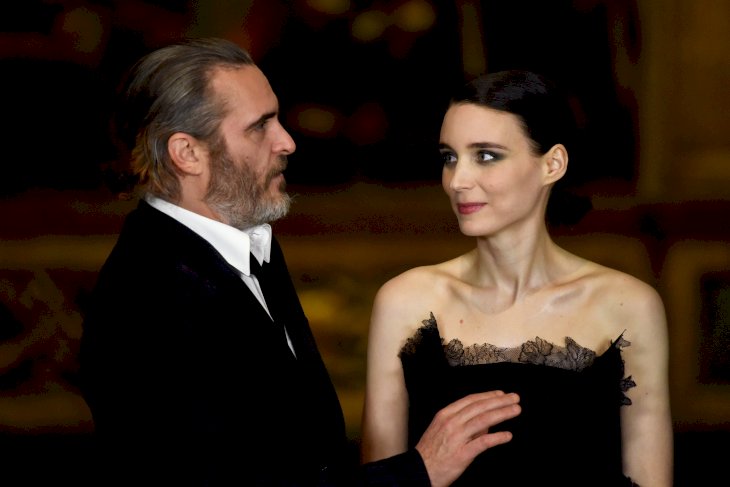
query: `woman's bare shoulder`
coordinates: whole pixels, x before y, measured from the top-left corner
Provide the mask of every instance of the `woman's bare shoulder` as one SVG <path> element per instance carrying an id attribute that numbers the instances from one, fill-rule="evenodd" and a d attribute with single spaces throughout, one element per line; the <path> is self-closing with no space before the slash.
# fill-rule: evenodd
<path id="1" fill-rule="evenodd" d="M 625 305 L 642 306 L 649 302 L 654 302 L 660 299 L 658 292 L 652 285 L 626 272 L 591 262 L 586 268 L 585 276 L 588 282 L 600 292 L 606 296 L 612 296 L 621 300 Z"/>
<path id="2" fill-rule="evenodd" d="M 592 301 L 602 310 L 611 322 L 633 334 L 641 332 L 657 331 L 665 326 L 665 313 L 662 299 L 658 291 L 650 284 L 628 273 L 592 262 L 585 272 L 585 281 L 593 297 Z"/>
<path id="3" fill-rule="evenodd" d="M 453 260 L 441 263 L 430 265 L 417 266 L 407 270 L 386 281 L 380 288 L 379 293 L 396 293 L 399 295 L 418 296 L 426 294 L 438 294 L 438 289 L 446 284 L 450 279 L 453 279 L 453 273 L 451 269 Z"/>
<path id="4" fill-rule="evenodd" d="M 429 317 L 431 311 L 440 307 L 450 281 L 454 278 L 450 270 L 449 261 L 441 264 L 418 266 L 405 271 L 388 280 L 381 286 L 376 295 L 373 307 L 373 314 L 374 322 L 386 322 L 394 324 L 401 324 L 409 329 L 414 326 L 420 326 L 421 322 Z"/>

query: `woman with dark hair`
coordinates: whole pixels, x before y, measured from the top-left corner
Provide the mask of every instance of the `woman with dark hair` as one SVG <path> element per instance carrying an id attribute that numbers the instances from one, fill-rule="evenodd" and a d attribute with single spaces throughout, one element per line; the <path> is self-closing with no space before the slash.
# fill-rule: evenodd
<path id="1" fill-rule="evenodd" d="M 512 440 L 482 453 L 454 485 L 491 485 L 670 486 L 672 482 L 672 436 L 668 388 L 668 342 L 663 301 L 651 286 L 629 275 L 569 253 L 551 239 L 546 222 L 546 211 L 552 187 L 567 173 L 572 117 L 566 98 L 545 78 L 526 71 L 507 71 L 479 77 L 456 94 L 445 113 L 440 134 L 440 150 L 443 161 L 442 183 L 463 234 L 475 238 L 476 248 L 444 263 L 411 269 L 385 283 L 376 295 L 370 328 L 363 433 L 363 459 L 371 461 L 404 451 L 418 439 L 437 411 L 457 397 L 484 389 L 518 393 L 523 414 L 489 431 L 509 430 Z"/>

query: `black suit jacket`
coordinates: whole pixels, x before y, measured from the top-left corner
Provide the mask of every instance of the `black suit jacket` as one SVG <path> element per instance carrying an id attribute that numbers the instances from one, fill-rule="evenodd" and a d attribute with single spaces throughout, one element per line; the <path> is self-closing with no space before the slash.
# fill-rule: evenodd
<path id="1" fill-rule="evenodd" d="M 277 287 L 264 290 L 274 317 L 285 324 L 298 357 L 294 359 L 279 330 L 237 273 L 209 243 L 180 223 L 142 201 L 127 218 L 114 249 L 101 270 L 84 323 L 80 357 L 83 394 L 93 414 L 98 442 L 97 473 L 101 485 L 164 485 L 429 485 L 421 458 L 415 451 L 356 470 L 356 457 L 348 446 L 341 407 L 302 309 L 278 242 L 274 239 L 266 272 Z"/>

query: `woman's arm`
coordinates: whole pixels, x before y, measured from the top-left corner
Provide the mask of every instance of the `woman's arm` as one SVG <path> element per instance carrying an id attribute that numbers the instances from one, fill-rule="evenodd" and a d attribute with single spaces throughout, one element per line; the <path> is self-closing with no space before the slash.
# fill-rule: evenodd
<path id="1" fill-rule="evenodd" d="M 665 311 L 660 297 L 654 289 L 642 283 L 624 289 L 625 299 L 632 303 L 626 337 L 632 344 L 623 351 L 626 377 L 631 376 L 637 385 L 626 392 L 633 403 L 623 407 L 621 415 L 624 473 L 642 487 L 668 487 L 672 485 L 673 467 L 673 439 L 668 380 L 668 341 Z"/>
<path id="2" fill-rule="evenodd" d="M 383 285 L 376 295 L 373 307 L 368 338 L 365 398 L 362 427 L 363 438 L 362 447 L 362 461 L 368 462 L 382 459 L 406 451 L 407 447 L 408 421 L 408 398 L 401 364 L 398 354 L 406 338 L 405 331 L 407 327 L 403 325 L 403 296 L 398 289 L 398 278 Z M 393 297 L 400 294 L 400 307 Z"/>

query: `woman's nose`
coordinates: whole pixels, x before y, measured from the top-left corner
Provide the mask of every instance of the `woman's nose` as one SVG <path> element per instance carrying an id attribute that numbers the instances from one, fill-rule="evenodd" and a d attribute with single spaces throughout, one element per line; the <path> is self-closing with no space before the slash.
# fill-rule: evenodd
<path id="1" fill-rule="evenodd" d="M 448 178 L 449 187 L 454 190 L 460 190 L 468 188 L 473 184 L 473 175 L 468 164 L 461 160 L 457 160 L 452 167 L 446 168 L 444 170 L 444 176 Z"/>

